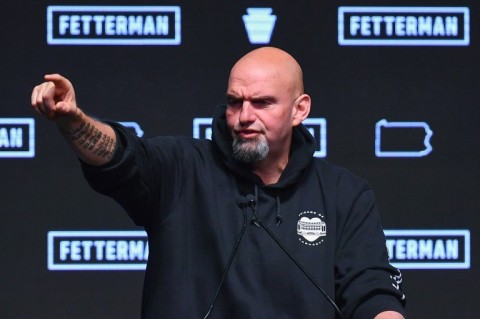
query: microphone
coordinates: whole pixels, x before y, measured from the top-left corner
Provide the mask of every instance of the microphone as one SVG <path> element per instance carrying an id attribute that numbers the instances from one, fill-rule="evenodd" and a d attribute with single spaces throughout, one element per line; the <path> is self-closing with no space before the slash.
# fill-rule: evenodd
<path id="1" fill-rule="evenodd" d="M 252 207 L 256 206 L 256 199 L 254 195 L 250 194 L 249 194 L 245 196 L 247 204 L 248 204 L 248 206 Z"/>
<path id="2" fill-rule="evenodd" d="M 232 264 L 240 243 L 243 237 L 245 230 L 247 226 L 247 215 L 246 210 L 249 205 L 247 199 L 243 196 L 239 196 L 237 199 L 237 204 L 243 211 L 244 219 L 243 224 L 240 231 L 238 235 L 233 249 L 231 253 L 221 279 L 211 303 L 209 309 L 205 315 L 204 319 L 208 318 L 212 312 L 222 286 L 225 280 L 229 270 Z"/>
<path id="3" fill-rule="evenodd" d="M 238 206 L 243 209 L 244 208 L 248 207 L 249 206 L 248 203 L 248 199 L 244 196 L 241 195 L 237 197 L 236 201 Z"/>
<path id="4" fill-rule="evenodd" d="M 295 257 L 290 253 L 286 247 L 278 238 L 261 220 L 258 216 L 256 208 L 256 200 L 254 195 L 250 194 L 246 196 L 247 204 L 252 210 L 254 216 L 252 222 L 258 226 L 264 229 L 267 233 L 275 242 L 295 264 L 310 281 L 321 293 L 331 305 L 332 305 L 340 319 L 343 319 L 343 316 L 340 310 L 336 304 L 323 288 L 322 289 L 318 282 L 315 279 Z"/>

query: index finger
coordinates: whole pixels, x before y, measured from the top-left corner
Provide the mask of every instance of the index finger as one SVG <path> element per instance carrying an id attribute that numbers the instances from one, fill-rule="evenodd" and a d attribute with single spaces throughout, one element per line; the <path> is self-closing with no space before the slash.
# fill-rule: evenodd
<path id="1" fill-rule="evenodd" d="M 63 85 L 65 86 L 69 84 L 71 82 L 66 78 L 64 77 L 59 74 L 46 74 L 44 77 L 45 81 L 50 82 L 54 82 L 55 85 Z"/>

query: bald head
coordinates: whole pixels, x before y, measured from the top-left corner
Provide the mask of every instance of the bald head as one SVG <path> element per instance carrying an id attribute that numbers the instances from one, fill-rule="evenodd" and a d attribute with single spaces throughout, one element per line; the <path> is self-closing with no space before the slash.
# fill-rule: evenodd
<path id="1" fill-rule="evenodd" d="M 280 49 L 272 47 L 261 47 L 263 48 L 256 49 L 243 56 L 233 67 L 230 74 L 229 82 L 237 80 L 242 77 L 253 75 L 257 75 L 262 72 L 264 76 L 270 76 L 271 78 L 283 82 L 284 88 L 296 97 L 304 92 L 302 69 L 295 59 L 288 53 Z"/>

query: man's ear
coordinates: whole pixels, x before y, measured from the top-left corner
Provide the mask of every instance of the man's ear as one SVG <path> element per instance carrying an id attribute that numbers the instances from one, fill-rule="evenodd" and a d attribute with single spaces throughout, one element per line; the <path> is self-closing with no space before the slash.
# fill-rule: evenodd
<path id="1" fill-rule="evenodd" d="M 292 111 L 292 126 L 296 126 L 300 124 L 304 119 L 306 119 L 309 114 L 311 105 L 311 100 L 310 96 L 306 94 L 302 94 L 295 100 L 294 105 Z"/>

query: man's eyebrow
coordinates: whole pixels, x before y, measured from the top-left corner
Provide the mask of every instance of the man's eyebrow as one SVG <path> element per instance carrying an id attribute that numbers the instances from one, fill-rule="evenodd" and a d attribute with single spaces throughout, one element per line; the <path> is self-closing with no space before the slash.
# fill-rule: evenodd
<path id="1" fill-rule="evenodd" d="M 247 99 L 247 100 L 254 101 L 274 101 L 277 99 L 273 96 L 269 95 L 261 95 L 259 96 L 254 96 Z M 229 100 L 244 100 L 244 98 L 235 94 L 227 93 L 226 98 Z"/>
<path id="2" fill-rule="evenodd" d="M 261 95 L 259 96 L 254 96 L 250 99 L 261 99 L 266 100 L 275 99 L 275 97 L 274 96 L 266 95 Z"/>
<path id="3" fill-rule="evenodd" d="M 227 99 L 241 99 L 241 97 L 237 95 L 229 93 L 226 94 Z"/>

